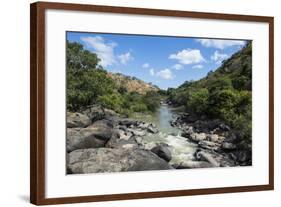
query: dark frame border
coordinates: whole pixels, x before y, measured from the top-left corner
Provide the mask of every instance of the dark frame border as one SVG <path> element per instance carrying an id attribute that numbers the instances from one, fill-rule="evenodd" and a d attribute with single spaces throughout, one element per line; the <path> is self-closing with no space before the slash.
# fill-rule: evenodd
<path id="1" fill-rule="evenodd" d="M 211 194 L 228 193 L 254 191 L 274 190 L 274 69 L 274 17 L 242 15 L 198 12 L 152 9 L 142 8 L 119 7 L 103 6 L 80 4 L 56 3 L 44 2 L 37 2 L 30 5 L 30 202 L 37 205 L 59 204 L 104 201 L 117 200 L 150 198 Z M 201 189 L 167 191 L 115 194 L 70 197 L 48 198 L 45 197 L 45 11 L 48 9 L 65 10 L 92 12 L 90 11 L 99 12 L 144 15 L 157 16 L 180 17 L 207 19 L 227 20 L 244 21 L 269 23 L 269 118 L 269 182 L 265 185 L 259 185 Z"/>

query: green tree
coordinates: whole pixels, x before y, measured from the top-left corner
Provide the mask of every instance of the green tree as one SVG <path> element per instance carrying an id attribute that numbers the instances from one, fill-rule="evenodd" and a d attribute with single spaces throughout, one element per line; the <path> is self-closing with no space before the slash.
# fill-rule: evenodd
<path id="1" fill-rule="evenodd" d="M 75 111 L 83 107 L 93 104 L 97 102 L 97 97 L 103 94 L 112 93 L 115 86 L 111 78 L 108 77 L 106 72 L 98 65 L 99 60 L 95 54 L 83 49 L 82 45 L 76 42 L 72 43 L 67 41 L 67 46 L 66 50 L 67 62 L 67 108 L 70 110 Z"/>
<path id="2" fill-rule="evenodd" d="M 201 115 L 206 114 L 208 107 L 208 100 L 209 94 L 208 90 L 204 88 L 199 88 L 201 89 L 196 90 L 196 92 L 191 93 L 188 99 L 187 104 L 187 108 L 190 112 L 195 113 L 199 115 Z"/>

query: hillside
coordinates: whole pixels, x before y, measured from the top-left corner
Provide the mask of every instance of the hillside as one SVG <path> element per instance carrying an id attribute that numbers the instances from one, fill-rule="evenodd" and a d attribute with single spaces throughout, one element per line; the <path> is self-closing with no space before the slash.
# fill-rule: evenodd
<path id="1" fill-rule="evenodd" d="M 210 71 L 207 76 L 197 81 L 187 81 L 175 89 L 170 87 L 168 90 L 169 98 L 174 104 L 179 105 L 184 105 L 188 99 L 188 96 L 191 95 L 190 92 L 195 91 L 200 88 L 205 88 L 209 92 L 220 89 L 230 89 L 238 91 L 246 91 L 251 92 L 252 88 L 252 45 L 250 41 L 246 46 L 236 53 L 232 55 L 229 59 L 225 60 L 219 68 L 214 71 Z"/>
<path id="2" fill-rule="evenodd" d="M 199 82 L 197 83 L 203 87 L 207 87 L 211 85 L 212 83 L 218 79 L 229 79 L 234 89 L 241 90 L 246 90 L 251 91 L 252 82 L 251 78 L 252 74 L 252 44 L 248 43 L 245 47 L 236 53 L 232 55 L 229 59 L 225 60 L 219 68 L 213 72 L 209 73 L 207 77 L 200 80 Z"/>
<path id="3" fill-rule="evenodd" d="M 156 87 L 150 84 L 132 77 L 127 76 L 120 74 L 115 74 L 107 72 L 104 68 L 99 65 L 100 60 L 96 54 L 85 49 L 80 43 L 74 42 L 72 43 L 67 41 L 67 95 L 67 107 L 68 111 L 78 111 L 93 105 L 97 105 L 113 110 L 118 113 L 127 116 L 134 112 L 152 112 L 156 111 L 160 104 L 160 96 L 158 93 L 159 89 Z"/>
<path id="4" fill-rule="evenodd" d="M 128 92 L 136 92 L 142 94 L 146 94 L 146 93 L 151 91 L 155 92 L 159 91 L 159 89 L 158 87 L 151 84 L 145 82 L 134 77 L 127 76 L 119 73 L 108 73 L 108 75 L 112 80 L 113 78 L 114 82 L 118 88 L 123 87 L 125 87 Z"/>
<path id="5" fill-rule="evenodd" d="M 219 68 L 213 72 L 209 72 L 207 76 L 197 81 L 187 81 L 179 87 L 175 89 L 170 88 L 167 92 L 169 101 L 171 104 L 179 106 L 184 106 L 186 111 L 187 112 L 198 119 L 219 119 L 223 121 L 236 131 L 238 136 L 244 141 L 251 144 L 252 116 L 252 49 L 252 45 L 249 41 L 246 46 L 239 51 L 232 55 L 229 59 L 225 60 Z"/>

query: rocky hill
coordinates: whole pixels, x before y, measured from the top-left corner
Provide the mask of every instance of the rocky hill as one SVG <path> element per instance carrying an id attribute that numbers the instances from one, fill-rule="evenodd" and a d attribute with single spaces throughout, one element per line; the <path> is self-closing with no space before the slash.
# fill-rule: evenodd
<path id="1" fill-rule="evenodd" d="M 108 73 L 108 76 L 113 79 L 118 88 L 122 87 L 126 88 L 127 92 L 137 92 L 141 94 L 145 94 L 150 91 L 155 91 L 155 92 L 159 91 L 159 89 L 158 87 L 151 84 L 152 83 L 147 83 L 134 77 L 128 76 L 118 73 Z"/>

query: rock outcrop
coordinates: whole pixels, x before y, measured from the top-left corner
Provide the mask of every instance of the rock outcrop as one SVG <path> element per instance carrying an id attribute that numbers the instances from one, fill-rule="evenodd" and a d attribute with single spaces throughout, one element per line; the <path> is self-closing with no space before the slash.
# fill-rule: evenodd
<path id="1" fill-rule="evenodd" d="M 167 145 L 162 143 L 152 148 L 151 151 L 157 155 L 161 158 L 168 162 L 172 159 L 172 156 L 170 150 L 169 150 Z"/>
<path id="2" fill-rule="evenodd" d="M 95 149 L 83 149 L 72 151 L 68 156 L 68 171 L 72 173 L 88 173 L 111 172 L 138 171 L 149 170 L 164 170 L 173 169 L 168 163 L 153 153 L 147 150 L 135 149 L 134 150 L 130 149 L 117 148 L 113 149 L 107 148 L 97 148 Z"/>
<path id="3" fill-rule="evenodd" d="M 91 121 L 88 116 L 85 115 L 77 112 L 73 113 L 69 112 L 67 112 L 67 128 L 75 128 L 79 127 L 81 128 L 89 126 L 91 123 Z"/>

